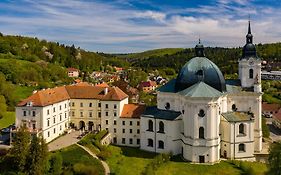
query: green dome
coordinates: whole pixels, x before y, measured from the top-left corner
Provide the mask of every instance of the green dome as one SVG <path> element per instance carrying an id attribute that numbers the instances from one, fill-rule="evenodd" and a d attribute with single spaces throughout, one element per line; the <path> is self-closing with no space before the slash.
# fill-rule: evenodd
<path id="1" fill-rule="evenodd" d="M 199 51 L 197 45 L 195 48 L 196 56 L 198 56 L 193 58 L 183 66 L 177 77 L 175 87 L 176 91 L 181 91 L 201 81 L 216 89 L 221 92 L 225 92 L 226 90 L 225 80 L 219 68 L 211 61 L 208 58 L 204 57 L 204 47 L 199 47 L 200 49 Z"/>

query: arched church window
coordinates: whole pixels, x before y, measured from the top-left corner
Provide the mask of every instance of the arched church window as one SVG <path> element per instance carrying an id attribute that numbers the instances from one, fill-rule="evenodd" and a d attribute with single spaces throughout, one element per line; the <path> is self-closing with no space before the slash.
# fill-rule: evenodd
<path id="1" fill-rule="evenodd" d="M 199 129 L 199 138 L 204 139 L 204 129 L 205 128 L 201 127 Z"/>
<path id="2" fill-rule="evenodd" d="M 249 69 L 249 78 L 252 79 L 253 79 L 253 69 Z"/>
<path id="3" fill-rule="evenodd" d="M 245 144 L 239 144 L 239 151 L 241 152 L 245 152 Z"/>
<path id="4" fill-rule="evenodd" d="M 205 116 L 205 113 L 203 109 L 200 109 L 198 115 L 198 116 L 203 117 Z"/>
<path id="5" fill-rule="evenodd" d="M 164 149 L 164 142 L 161 140 L 159 140 L 158 143 L 158 148 L 160 149 Z"/>
<path id="6" fill-rule="evenodd" d="M 148 131 L 153 131 L 153 122 L 154 121 L 150 120 L 148 122 Z"/>
<path id="7" fill-rule="evenodd" d="M 153 140 L 152 139 L 148 139 L 148 145 L 149 147 L 153 147 Z"/>
<path id="8" fill-rule="evenodd" d="M 245 134 L 245 127 L 243 123 L 242 122 L 239 126 L 239 134 Z"/>
<path id="9" fill-rule="evenodd" d="M 159 131 L 158 132 L 160 133 L 164 133 L 164 122 L 160 121 L 159 124 Z"/>
<path id="10" fill-rule="evenodd" d="M 234 103 L 232 106 L 232 111 L 237 111 L 236 105 Z"/>
<path id="11" fill-rule="evenodd" d="M 170 103 L 167 102 L 165 106 L 165 109 L 168 109 L 166 110 L 170 109 Z"/>

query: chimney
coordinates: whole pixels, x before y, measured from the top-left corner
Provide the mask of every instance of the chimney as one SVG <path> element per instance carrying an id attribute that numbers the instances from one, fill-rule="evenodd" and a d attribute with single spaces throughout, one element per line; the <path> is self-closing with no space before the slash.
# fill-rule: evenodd
<path id="1" fill-rule="evenodd" d="M 104 94 L 105 96 L 108 92 L 108 90 L 107 86 L 104 90 Z"/>

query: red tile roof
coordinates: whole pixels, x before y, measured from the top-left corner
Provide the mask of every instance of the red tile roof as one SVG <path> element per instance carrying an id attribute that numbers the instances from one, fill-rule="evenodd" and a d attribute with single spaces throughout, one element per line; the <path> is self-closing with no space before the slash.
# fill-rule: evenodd
<path id="1" fill-rule="evenodd" d="M 78 69 L 74 68 L 67 68 L 68 71 L 80 71 Z"/>
<path id="2" fill-rule="evenodd" d="M 32 105 L 35 106 L 46 106 L 66 100 L 70 98 L 64 86 L 60 87 L 58 87 L 50 89 L 42 90 L 41 90 L 37 92 L 20 102 L 17 106 L 27 106 L 25 105 L 29 102 L 32 102 Z"/>
<path id="3" fill-rule="evenodd" d="M 281 123 L 281 108 L 280 108 L 277 113 L 273 114 L 273 118 L 277 120 L 277 121 Z"/>
<path id="4" fill-rule="evenodd" d="M 128 95 L 126 94 L 121 90 L 117 87 L 109 87 L 109 88 L 90 86 L 79 86 L 73 85 L 71 86 L 65 86 L 44 90 L 42 90 L 35 93 L 29 97 L 20 102 L 17 106 L 25 106 L 29 102 L 33 102 L 33 106 L 45 106 L 60 102 L 69 99 L 96 99 L 110 101 L 120 101 L 128 97 Z M 107 94 L 106 92 L 105 94 L 106 90 L 107 88 Z"/>
<path id="5" fill-rule="evenodd" d="M 110 87 L 107 83 L 104 82 L 102 83 L 95 85 L 98 87 Z"/>
<path id="6" fill-rule="evenodd" d="M 137 119 L 139 119 L 141 115 L 145 110 L 145 105 L 135 104 L 125 104 L 122 111 L 120 118 Z"/>
<path id="7" fill-rule="evenodd" d="M 265 112 L 271 112 L 276 113 L 274 112 L 279 110 L 281 106 L 278 104 L 274 104 L 262 103 L 262 111 Z"/>
<path id="8" fill-rule="evenodd" d="M 154 81 L 148 81 L 144 82 L 141 82 L 140 86 L 141 84 L 141 87 L 146 87 L 157 86 L 157 83 Z"/>

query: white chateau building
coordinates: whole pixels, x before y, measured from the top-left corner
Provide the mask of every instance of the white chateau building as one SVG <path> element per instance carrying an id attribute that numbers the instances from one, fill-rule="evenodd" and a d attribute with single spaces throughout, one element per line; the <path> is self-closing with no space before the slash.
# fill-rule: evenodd
<path id="1" fill-rule="evenodd" d="M 48 143 L 67 130 L 70 126 L 85 130 L 99 130 L 104 129 L 108 130 L 110 141 L 115 144 L 119 145 L 139 147 L 144 150 L 160 153 L 182 154 L 183 158 L 191 162 L 206 163 L 214 163 L 219 161 L 221 156 L 228 159 L 255 160 L 255 153 L 259 153 L 262 149 L 261 108 L 262 95 L 261 86 L 261 62 L 256 53 L 249 21 L 249 28 L 242 56 L 239 60 L 239 80 L 225 80 L 220 70 L 214 63 L 204 56 L 204 47 L 200 42 L 195 48 L 196 56 L 184 65 L 179 73 L 177 78 L 170 81 L 159 89 L 157 93 L 157 107 L 147 107 L 143 105 L 135 104 L 128 104 L 128 95 L 116 87 L 102 87 L 86 85 L 73 85 L 38 91 L 18 104 L 16 108 L 16 126 L 26 125 L 35 134 L 41 133 Z"/>
<path id="2" fill-rule="evenodd" d="M 259 153 L 262 149 L 261 107 L 262 98 L 261 83 L 261 61 L 257 56 L 255 47 L 252 42 L 253 36 L 252 37 L 249 21 L 249 26 L 248 33 L 246 37 L 246 44 L 243 49 L 243 54 L 239 61 L 239 80 L 225 80 L 223 75 L 220 70 L 214 63 L 204 56 L 204 47 L 200 43 L 195 47 L 196 57 L 193 58 L 183 66 L 176 79 L 170 81 L 165 85 L 161 87 L 157 93 L 157 107 L 148 107 L 141 118 L 141 149 L 156 152 L 170 152 L 173 154 L 182 154 L 183 158 L 192 162 L 205 163 L 213 163 L 219 161 L 221 157 L 232 159 L 255 160 L 255 153 Z"/>

